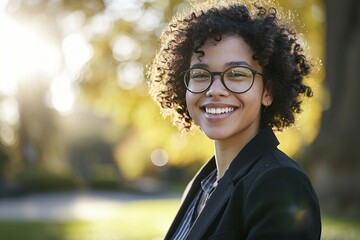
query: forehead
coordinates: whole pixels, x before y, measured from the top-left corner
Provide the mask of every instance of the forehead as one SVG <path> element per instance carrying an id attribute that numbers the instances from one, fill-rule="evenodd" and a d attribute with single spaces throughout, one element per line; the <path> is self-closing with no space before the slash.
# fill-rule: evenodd
<path id="1" fill-rule="evenodd" d="M 208 65 L 211 69 L 211 67 L 217 68 L 215 67 L 226 66 L 230 62 L 245 62 L 250 66 L 254 64 L 253 55 L 254 53 L 250 47 L 244 40 L 241 36 L 233 35 L 224 35 L 219 42 L 213 39 L 207 40 L 201 48 L 199 53 L 193 53 L 191 60 L 191 66 L 199 63 Z"/>

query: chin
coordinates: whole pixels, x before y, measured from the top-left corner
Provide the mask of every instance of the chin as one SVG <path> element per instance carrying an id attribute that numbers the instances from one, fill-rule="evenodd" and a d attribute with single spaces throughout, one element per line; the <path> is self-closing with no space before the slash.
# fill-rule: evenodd
<path id="1" fill-rule="evenodd" d="M 203 131 L 207 137 L 213 140 L 222 140 L 227 138 L 229 136 L 223 131 L 219 132 L 217 131 L 213 132 L 215 131 Z"/>

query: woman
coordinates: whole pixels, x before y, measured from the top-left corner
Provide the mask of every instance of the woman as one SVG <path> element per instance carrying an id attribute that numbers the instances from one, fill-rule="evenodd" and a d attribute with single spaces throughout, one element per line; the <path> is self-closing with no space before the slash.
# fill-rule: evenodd
<path id="1" fill-rule="evenodd" d="M 309 74 L 311 67 L 296 39 L 296 33 L 279 20 L 279 14 L 275 8 L 266 8 L 258 4 L 247 6 L 240 4 L 217 5 L 209 6 L 203 2 L 199 8 L 184 16 L 175 17 L 161 37 L 161 46 L 150 69 L 150 90 L 153 97 L 159 104 L 164 114 L 172 117 L 174 123 L 182 130 L 186 131 L 198 126 L 209 138 L 214 140 L 215 152 L 214 157 L 206 163 L 190 183 L 185 194 L 180 208 L 165 238 L 170 239 L 299 239 L 320 239 L 321 225 L 320 212 L 317 197 L 308 178 L 300 166 L 277 148 L 278 142 L 272 130 L 281 130 L 292 125 L 295 119 L 294 115 L 301 111 L 301 97 L 312 97 L 312 89 L 303 83 L 303 78 Z"/>

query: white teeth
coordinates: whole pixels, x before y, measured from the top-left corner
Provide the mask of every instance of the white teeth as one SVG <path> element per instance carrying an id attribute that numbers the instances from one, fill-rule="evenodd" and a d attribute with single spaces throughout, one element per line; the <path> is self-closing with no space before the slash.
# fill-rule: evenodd
<path id="1" fill-rule="evenodd" d="M 206 113 L 213 114 L 221 114 L 228 113 L 234 111 L 234 108 L 232 107 L 226 107 L 224 108 L 205 108 Z"/>

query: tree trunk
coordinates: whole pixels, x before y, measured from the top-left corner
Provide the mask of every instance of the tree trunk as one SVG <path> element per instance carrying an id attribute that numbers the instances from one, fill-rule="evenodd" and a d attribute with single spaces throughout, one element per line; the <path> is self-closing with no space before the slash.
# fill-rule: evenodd
<path id="1" fill-rule="evenodd" d="M 315 187 L 320 199 L 323 210 L 334 212 L 345 211 L 349 213 L 355 213 L 360 209 L 360 142 L 358 139 L 360 135 L 360 129 L 358 125 L 360 121 L 360 27 L 359 19 L 360 13 L 360 1 L 356 0 L 326 0 L 325 3 L 327 20 L 326 51 L 326 78 L 325 83 L 328 89 L 330 95 L 331 101 L 329 108 L 324 111 L 322 121 L 320 132 L 312 148 L 313 179 Z"/>

